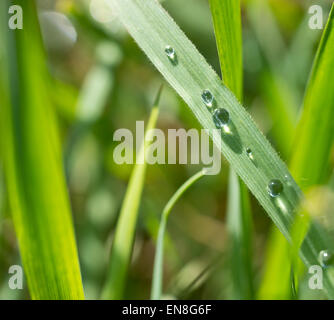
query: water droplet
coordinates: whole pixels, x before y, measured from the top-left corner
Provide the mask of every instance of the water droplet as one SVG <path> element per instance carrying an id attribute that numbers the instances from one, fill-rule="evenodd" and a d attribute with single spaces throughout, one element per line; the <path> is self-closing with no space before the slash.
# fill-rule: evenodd
<path id="1" fill-rule="evenodd" d="M 319 254 L 319 260 L 321 264 L 322 267 L 328 267 L 331 263 L 333 259 L 333 255 L 327 250 L 321 250 Z"/>
<path id="2" fill-rule="evenodd" d="M 174 63 L 176 62 L 176 54 L 175 49 L 168 45 L 165 48 L 165 52 L 170 61 Z"/>
<path id="3" fill-rule="evenodd" d="M 280 195 L 283 190 L 283 185 L 281 181 L 277 179 L 272 179 L 268 184 L 268 193 L 269 193 L 271 197 L 276 197 Z"/>
<path id="4" fill-rule="evenodd" d="M 246 153 L 251 160 L 254 160 L 253 152 L 252 151 L 250 148 L 247 148 L 246 151 Z"/>
<path id="5" fill-rule="evenodd" d="M 220 109 L 215 110 L 213 117 L 215 124 L 217 128 L 221 128 L 227 126 L 227 125 L 229 122 L 230 118 L 229 113 L 226 109 L 222 108 L 218 108 Z"/>
<path id="6" fill-rule="evenodd" d="M 205 103 L 206 106 L 211 107 L 212 107 L 214 101 L 214 97 L 212 93 L 208 90 L 204 90 L 202 94 L 202 98 L 204 103 Z"/>

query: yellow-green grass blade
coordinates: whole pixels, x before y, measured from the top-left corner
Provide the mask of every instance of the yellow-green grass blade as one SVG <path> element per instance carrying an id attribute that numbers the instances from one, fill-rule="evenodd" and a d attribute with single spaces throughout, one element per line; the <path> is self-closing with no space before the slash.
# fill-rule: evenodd
<path id="1" fill-rule="evenodd" d="M 173 208 L 176 203 L 189 188 L 197 181 L 206 174 L 206 170 L 203 169 L 197 173 L 190 178 L 179 188 L 168 202 L 164 208 L 162 214 L 159 227 L 155 256 L 154 263 L 151 294 L 151 299 L 156 300 L 160 300 L 162 292 L 163 268 L 163 258 L 164 248 L 165 234 L 167 223 L 168 218 Z"/>
<path id="2" fill-rule="evenodd" d="M 291 267 L 289 253 L 289 245 L 287 241 L 276 227 L 271 229 L 265 257 L 265 265 L 264 272 L 260 287 L 257 295 L 257 299 L 265 300 L 269 300 L 273 299 L 277 300 L 292 299 L 291 284 L 291 279 L 290 275 L 291 271 Z"/>
<path id="3" fill-rule="evenodd" d="M 300 184 L 304 190 L 313 185 L 324 183 L 330 174 L 328 166 L 330 153 L 334 135 L 334 91 L 332 87 L 334 79 L 334 11 L 332 7 L 316 56 L 312 69 L 304 99 L 302 114 L 297 129 L 294 147 L 290 167 L 294 177 Z"/>
<path id="4" fill-rule="evenodd" d="M 209 0 L 213 20 L 214 28 L 222 75 L 223 82 L 236 96 L 239 100 L 242 98 L 243 87 L 242 54 L 242 38 L 241 15 L 240 0 Z"/>
<path id="5" fill-rule="evenodd" d="M 294 212 L 303 196 L 300 189 L 291 176 L 286 166 L 259 130 L 248 114 L 228 88 L 223 85 L 220 79 L 193 45 L 158 2 L 152 0 L 108 0 L 107 2 L 118 15 L 121 21 L 149 58 L 171 85 L 185 101 L 203 127 L 207 129 L 214 129 L 215 125 L 210 112 L 203 102 L 201 95 L 203 91 L 208 88 L 214 95 L 217 106 L 225 108 L 229 113 L 231 119 L 229 123 L 230 133 L 226 134 L 211 131 L 210 135 L 214 143 L 222 152 L 233 168 L 246 184 L 287 239 L 291 241 L 290 229 L 293 221 Z M 300 253 L 306 265 L 318 264 L 318 254 L 327 243 L 316 228 L 311 228 L 302 247 Z M 279 197 L 273 198 L 268 193 L 268 183 L 274 178 L 282 181 L 284 188 Z M 329 273 L 324 269 L 324 285 L 330 297 L 334 297 L 333 283 Z M 166 46 L 173 46 L 177 56 L 177 63 L 172 63 L 165 53 Z M 251 161 L 245 150 L 249 146 L 252 150 L 256 161 Z"/>
<path id="6" fill-rule="evenodd" d="M 273 120 L 273 125 L 270 131 L 275 141 L 275 144 L 282 155 L 283 159 L 288 159 L 293 141 L 292 137 L 294 136 L 295 130 L 295 124 L 297 119 L 297 115 L 293 101 L 294 99 L 291 95 L 291 88 L 288 88 L 283 78 L 278 76 L 274 73 L 267 71 L 261 77 L 261 90 L 263 99 L 267 110 Z"/>
<path id="7" fill-rule="evenodd" d="M 328 20 L 318 48 L 306 90 L 303 105 L 301 117 L 296 131 L 295 144 L 290 165 L 291 172 L 298 183 L 306 193 L 310 187 L 317 185 L 326 184 L 330 177 L 330 170 L 329 165 L 334 135 L 334 125 L 333 121 L 334 113 L 334 93 L 331 85 L 334 81 L 334 58 L 333 54 L 334 46 L 334 5 L 332 5 Z M 303 236 L 306 232 L 310 220 L 312 216 L 312 212 L 308 212 L 302 207 L 304 217 L 302 221 L 296 220 L 294 228 L 294 234 L 297 239 L 293 241 L 294 245 L 291 251 L 295 251 Z M 295 260 L 293 265 L 296 270 L 296 282 L 303 269 L 298 267 L 298 260 Z M 332 247 L 324 247 L 323 250 L 332 250 Z"/>
<path id="8" fill-rule="evenodd" d="M 231 269 L 233 280 L 234 294 L 234 298 L 241 299 L 249 299 L 253 297 L 252 257 L 251 250 L 252 246 L 251 242 L 252 222 L 250 206 L 247 189 L 233 170 L 231 170 L 229 180 L 229 192 L 227 216 L 228 218 L 228 228 L 231 240 Z M 240 0 L 209 0 L 212 14 L 215 33 L 223 81 L 228 88 L 233 92 L 240 101 L 242 101 L 243 76 L 242 65 L 242 33 Z"/>
<path id="9" fill-rule="evenodd" d="M 84 297 L 76 245 L 66 184 L 62 167 L 62 159 L 57 134 L 56 120 L 53 108 L 50 102 L 48 82 L 49 81 L 36 11 L 35 2 L 22 0 L 12 1 L 1 1 L 0 9 L 1 15 L 1 32 L 0 56 L 1 72 L 0 85 L 1 105 L 0 109 L 1 153 L 4 163 L 4 169 L 11 208 L 25 274 L 32 299 L 83 299 Z M 24 14 L 24 30 L 12 30 L 8 28 L 8 7 L 15 4 L 21 6 Z"/>
<path id="10" fill-rule="evenodd" d="M 132 254 L 132 250 L 139 210 L 141 196 L 144 184 L 146 169 L 146 160 L 141 163 L 137 163 L 134 168 L 131 175 L 124 199 L 116 227 L 115 234 L 112 246 L 109 269 L 106 282 L 102 294 L 102 298 L 111 300 L 118 299 L 122 300 L 126 284 L 127 273 Z M 142 145 L 137 159 L 144 159 L 146 151 L 150 143 L 155 125 L 157 120 L 159 111 L 158 106 L 162 89 L 161 87 L 157 96 L 147 125 L 145 138 Z"/>

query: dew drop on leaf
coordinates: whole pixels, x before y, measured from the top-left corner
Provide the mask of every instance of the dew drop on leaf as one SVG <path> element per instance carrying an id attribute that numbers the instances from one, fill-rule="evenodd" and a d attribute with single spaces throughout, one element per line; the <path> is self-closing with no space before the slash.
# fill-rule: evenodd
<path id="1" fill-rule="evenodd" d="M 208 107 L 212 107 L 214 99 L 214 97 L 212 93 L 208 90 L 204 90 L 202 94 L 202 99 L 206 106 Z"/>
<path id="2" fill-rule="evenodd" d="M 277 179 L 272 179 L 268 184 L 268 192 L 271 197 L 276 197 L 280 195 L 283 190 L 283 185 L 281 181 Z"/>
<path id="3" fill-rule="evenodd" d="M 175 62 L 176 60 L 176 54 L 174 48 L 170 47 L 172 46 L 167 45 L 165 48 L 165 52 L 167 56 L 171 62 Z"/>
<path id="4" fill-rule="evenodd" d="M 246 151 L 247 156 L 252 160 L 254 160 L 254 158 L 252 150 L 249 148 L 247 148 Z"/>
<path id="5" fill-rule="evenodd" d="M 225 126 L 229 123 L 230 117 L 229 113 L 227 110 L 223 108 L 220 108 L 214 111 L 213 117 L 215 124 L 217 128 L 221 128 Z"/>
<path id="6" fill-rule="evenodd" d="M 321 250 L 319 254 L 319 260 L 321 264 L 322 267 L 328 267 L 331 263 L 333 259 L 333 255 L 327 250 Z"/>

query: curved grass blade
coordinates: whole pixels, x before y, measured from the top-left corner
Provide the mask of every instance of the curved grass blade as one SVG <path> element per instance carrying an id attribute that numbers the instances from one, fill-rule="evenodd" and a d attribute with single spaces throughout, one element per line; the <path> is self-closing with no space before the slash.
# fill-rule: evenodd
<path id="1" fill-rule="evenodd" d="M 126 281 L 127 272 L 131 257 L 136 225 L 137 221 L 141 195 L 143 189 L 146 170 L 146 163 L 144 160 L 143 164 L 139 163 L 136 164 L 132 172 L 124 199 L 117 224 L 111 252 L 109 271 L 105 285 L 102 294 L 102 299 L 120 299 L 123 297 Z M 138 155 L 139 159 L 145 158 L 145 150 L 148 146 L 151 139 L 152 130 L 155 126 L 158 116 L 159 111 L 158 106 L 162 89 L 162 85 L 153 106 L 147 127 L 147 132 L 145 138 Z"/>
<path id="2" fill-rule="evenodd" d="M 24 269 L 27 279 L 31 299 L 83 299 L 84 297 L 67 189 L 62 168 L 62 159 L 57 134 L 56 121 L 48 92 L 48 76 L 38 22 L 35 1 L 7 1 L 1 1 L 0 10 L 1 17 L 0 24 L 1 41 L 0 48 L 0 93 L 2 100 L 0 115 L 1 146 L 10 203 Z M 24 30 L 9 30 L 8 25 L 8 7 L 13 4 L 20 5 L 24 13 Z"/>
<path id="3" fill-rule="evenodd" d="M 151 295 L 151 299 L 156 300 L 160 300 L 162 292 L 163 266 L 163 258 L 164 248 L 165 232 L 168 218 L 175 204 L 188 189 L 197 181 L 206 174 L 206 170 L 203 169 L 197 173 L 187 180 L 175 193 L 165 206 L 163 210 L 159 227 L 156 249 L 154 264 L 152 284 Z"/>
<path id="4" fill-rule="evenodd" d="M 286 166 L 259 130 L 250 117 L 231 92 L 222 84 L 221 80 L 176 24 L 160 5 L 155 0 L 109 0 L 108 2 L 115 11 L 132 36 L 162 74 L 188 105 L 203 127 L 207 129 L 215 129 L 215 125 L 210 112 L 204 104 L 201 95 L 204 89 L 209 88 L 215 98 L 214 101 L 217 106 L 223 107 L 229 112 L 231 120 L 229 124 L 231 128 L 230 135 L 211 130 L 210 135 L 213 141 L 264 208 L 270 217 L 287 239 L 291 241 L 290 229 L 293 221 L 294 213 L 303 195 L 300 189 L 289 173 Z M 300 252 L 305 264 L 310 265 L 317 264 L 319 251 L 326 245 L 326 241 L 315 227 L 309 232 Z M 279 197 L 274 198 L 269 195 L 267 187 L 270 179 L 278 179 L 284 183 L 282 192 Z M 334 297 L 333 281 L 328 272 L 324 272 L 324 284 L 330 297 Z M 171 46 L 177 54 L 177 63 L 171 63 L 165 52 L 166 46 Z M 246 147 L 251 147 L 256 161 L 251 161 L 245 151 Z M 287 178 L 290 185 L 285 184 Z"/>
<path id="5" fill-rule="evenodd" d="M 227 217 L 228 228 L 232 242 L 231 250 L 232 260 L 231 269 L 234 287 L 234 297 L 238 299 L 251 299 L 253 296 L 253 291 L 251 257 L 251 250 L 252 244 L 251 240 L 252 228 L 252 223 L 251 212 L 247 188 L 237 176 L 233 170 L 231 170 L 229 180 L 229 192 Z M 223 81 L 228 88 L 233 92 L 240 101 L 242 100 L 243 75 L 242 66 L 242 35 L 240 0 L 228 0 L 224 1 L 216 0 L 209 0 L 212 14 L 217 45 Z"/>

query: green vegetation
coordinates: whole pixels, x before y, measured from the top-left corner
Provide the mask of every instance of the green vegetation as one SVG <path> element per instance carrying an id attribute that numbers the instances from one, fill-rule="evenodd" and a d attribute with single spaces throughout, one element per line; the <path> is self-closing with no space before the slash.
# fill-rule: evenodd
<path id="1" fill-rule="evenodd" d="M 333 192 L 334 84 L 334 10 L 326 0 L 320 1 L 327 23 L 322 30 L 312 30 L 309 25 L 311 1 L 299 2 L 284 0 L 189 0 L 189 7 L 177 0 L 109 0 L 105 1 L 59 0 L 49 3 L 42 1 L 2 0 L 0 7 L 0 299 L 159 299 L 163 298 L 222 299 L 334 299 Z M 190 164 L 189 150 L 179 141 L 174 155 L 166 139 L 163 145 L 158 141 L 154 128 L 166 137 L 169 129 L 207 129 L 212 145 L 223 156 L 221 173 L 201 179 L 207 172 L 207 163 Z M 128 154 L 136 154 L 137 163 L 117 163 L 114 152 L 120 143 L 114 136 L 116 129 L 125 129 L 134 133 Z M 151 144 L 158 145 L 167 159 L 178 159 L 182 151 L 187 154 L 187 163 L 149 165 L 141 162 Z M 23 290 L 11 290 L 8 286 L 10 265 L 22 265 L 24 271 Z M 323 273 L 323 290 L 310 290 L 308 267 L 319 264 Z M 22 6 L 23 29 L 12 29 L 8 21 L 15 13 L 8 11 L 12 5 Z M 146 121 L 144 142 L 135 135 L 136 121 Z M 157 89 L 164 77 L 164 89 Z"/>

